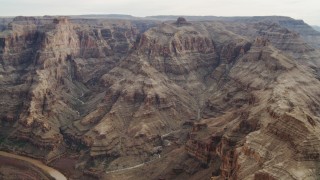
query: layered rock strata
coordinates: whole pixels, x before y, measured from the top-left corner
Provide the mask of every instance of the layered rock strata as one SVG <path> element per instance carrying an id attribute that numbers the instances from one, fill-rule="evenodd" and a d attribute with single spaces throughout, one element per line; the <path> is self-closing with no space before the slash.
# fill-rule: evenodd
<path id="1" fill-rule="evenodd" d="M 79 152 L 76 168 L 96 177 L 110 179 L 128 179 L 132 177 L 151 179 L 165 178 L 172 179 L 194 178 L 231 179 L 293 179 L 314 178 L 318 177 L 319 143 L 319 86 L 319 50 L 315 43 L 318 36 L 302 22 L 286 18 L 265 20 L 253 18 L 251 22 L 241 21 L 220 21 L 190 22 L 180 17 L 176 22 L 163 22 L 140 20 L 101 20 L 57 18 L 47 17 L 42 18 L 18 17 L 12 20 L 0 34 L 0 119 L 0 147 L 4 149 L 44 160 L 49 163 L 71 152 Z M 141 177 L 142 167 L 151 170 Z M 159 167 L 161 171 L 149 169 L 145 165 L 151 168 Z M 307 36 L 314 37 L 313 41 L 308 40 Z"/>

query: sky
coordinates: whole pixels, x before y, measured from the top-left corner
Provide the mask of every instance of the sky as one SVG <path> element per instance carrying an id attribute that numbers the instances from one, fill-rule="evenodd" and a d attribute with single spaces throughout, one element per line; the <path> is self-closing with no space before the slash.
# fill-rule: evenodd
<path id="1" fill-rule="evenodd" d="M 154 15 L 202 15 L 225 16 L 259 16 L 274 15 L 289 16 L 296 19 L 301 19 L 311 25 L 320 25 L 320 0 L 237 0 L 0 0 L 0 16 L 16 16 L 20 15 L 29 16 L 58 15 L 69 15 L 92 14 L 126 14 L 140 17 Z"/>

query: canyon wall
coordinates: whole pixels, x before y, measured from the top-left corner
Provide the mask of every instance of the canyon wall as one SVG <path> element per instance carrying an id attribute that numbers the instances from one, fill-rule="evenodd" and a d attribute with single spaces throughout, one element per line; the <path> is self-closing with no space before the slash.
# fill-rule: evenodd
<path id="1" fill-rule="evenodd" d="M 0 42 L 0 145 L 1 149 L 40 159 L 47 163 L 74 153 L 78 154 L 75 167 L 86 173 L 100 178 L 111 179 L 137 177 L 152 179 L 166 178 L 171 179 L 193 178 L 232 179 L 288 179 L 317 178 L 318 174 L 319 146 L 319 118 L 320 112 L 319 75 L 320 69 L 319 34 L 303 22 L 288 18 L 252 18 L 252 21 L 245 20 L 205 21 L 189 21 L 181 17 L 176 21 L 163 22 L 151 20 L 124 20 L 82 19 L 62 17 L 17 17 L 1 23 Z M 145 176 L 141 177 L 141 167 L 149 162 Z M 120 172 L 119 170 L 136 166 L 133 170 Z M 118 172 L 113 177 L 108 172 Z M 163 169 L 158 171 L 150 168 L 157 168 Z"/>

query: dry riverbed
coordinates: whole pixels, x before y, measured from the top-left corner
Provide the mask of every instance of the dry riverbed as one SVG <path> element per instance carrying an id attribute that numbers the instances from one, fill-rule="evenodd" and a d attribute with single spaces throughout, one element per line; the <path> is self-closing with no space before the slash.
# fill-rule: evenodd
<path id="1" fill-rule="evenodd" d="M 61 173 L 55 169 L 48 166 L 37 160 L 30 158 L 13 154 L 1 151 L 0 152 L 0 179 L 4 177 L 7 179 L 19 179 L 23 178 L 24 179 L 49 179 L 66 180 L 67 178 Z"/>

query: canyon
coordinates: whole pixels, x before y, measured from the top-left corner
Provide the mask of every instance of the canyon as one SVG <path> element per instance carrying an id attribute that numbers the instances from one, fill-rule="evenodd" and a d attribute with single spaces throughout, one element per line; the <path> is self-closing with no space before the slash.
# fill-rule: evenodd
<path id="1" fill-rule="evenodd" d="M 262 17 L 195 17 L 157 16 L 141 18 L 130 16 L 114 16 L 26 17 L 21 16 L 13 18 L 0 18 L 0 150 L 39 160 L 63 173 L 68 179 L 256 179 L 319 179 L 320 168 L 320 33 L 301 20 L 278 16 Z M 0 180 L 5 175 L 1 170 L 7 168 L 0 165 Z"/>

